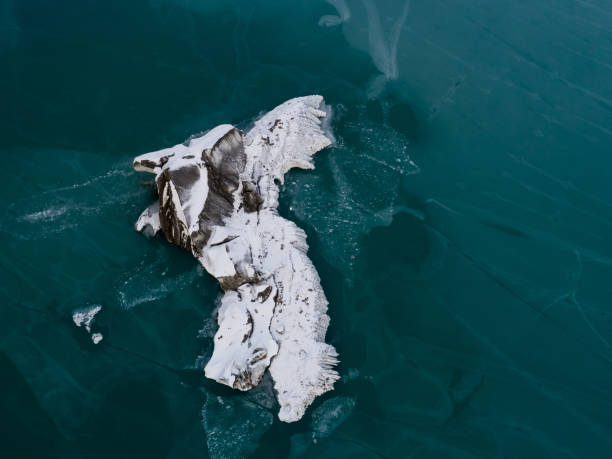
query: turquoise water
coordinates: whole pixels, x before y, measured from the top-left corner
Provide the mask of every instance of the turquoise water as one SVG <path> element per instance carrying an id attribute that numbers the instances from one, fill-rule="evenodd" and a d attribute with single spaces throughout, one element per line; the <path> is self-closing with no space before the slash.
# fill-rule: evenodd
<path id="1" fill-rule="evenodd" d="M 4 457 L 119 457 L 174 458 L 233 457 L 608 457 L 612 454 L 612 4 L 608 1 L 392 0 L 211 2 L 181 0 L 54 2 L 5 0 L 0 6 L 0 98 L 1 202 L 0 439 Z M 149 240 L 133 231 L 133 222 L 154 196 L 147 176 L 131 171 L 131 159 L 138 154 L 177 143 L 216 124 L 231 121 L 244 129 L 262 112 L 293 96 L 321 93 L 334 110 L 335 146 L 316 155 L 315 171 L 290 171 L 281 194 L 281 213 L 306 229 L 312 257 L 331 305 L 328 340 L 339 350 L 341 378 L 335 390 L 318 399 L 298 424 L 279 423 L 268 381 L 252 393 L 236 393 L 204 378 L 201 369 L 212 351 L 213 313 L 220 291 L 216 281 L 200 269 L 191 255 L 158 239 Z M 98 346 L 70 318 L 77 308 L 102 305 L 92 330 L 105 335 Z"/>

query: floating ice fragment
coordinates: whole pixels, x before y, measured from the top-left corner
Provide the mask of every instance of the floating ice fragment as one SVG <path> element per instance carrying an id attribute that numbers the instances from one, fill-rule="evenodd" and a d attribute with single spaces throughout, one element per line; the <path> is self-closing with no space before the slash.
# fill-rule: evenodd
<path id="1" fill-rule="evenodd" d="M 95 320 L 97 314 L 101 311 L 102 307 L 101 305 L 95 305 L 77 310 L 74 312 L 72 317 L 73 321 L 77 327 L 82 327 L 91 335 L 92 343 L 97 344 L 103 339 L 103 335 L 98 332 L 91 334 L 91 328 Z"/>
<path id="2" fill-rule="evenodd" d="M 95 316 L 102 310 L 102 306 L 98 305 L 94 305 L 89 307 L 77 310 L 73 314 L 72 318 L 74 322 L 77 327 L 84 327 L 89 334 L 91 331 L 91 326 L 95 320 Z"/>

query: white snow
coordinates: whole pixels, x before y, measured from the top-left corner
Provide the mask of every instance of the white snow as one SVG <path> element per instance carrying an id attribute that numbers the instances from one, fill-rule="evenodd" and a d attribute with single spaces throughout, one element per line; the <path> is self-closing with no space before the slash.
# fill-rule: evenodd
<path id="1" fill-rule="evenodd" d="M 215 345 L 213 354 L 205 369 L 206 376 L 238 389 L 249 389 L 258 383 L 262 377 L 271 360 L 278 353 L 278 345 L 270 333 L 270 324 L 275 305 L 274 298 L 276 292 L 264 284 L 259 285 L 243 284 L 235 291 L 229 291 L 224 295 L 218 314 L 219 328 L 214 338 Z M 246 372 L 250 373 L 249 377 L 236 386 L 236 375 L 240 375 Z M 263 293 L 268 294 L 264 299 Z"/>
<path id="2" fill-rule="evenodd" d="M 135 225 L 135 229 L 140 232 L 144 232 L 146 235 L 151 236 L 155 235 L 160 229 L 159 210 L 159 202 L 157 201 L 145 209 L 140 216 L 137 221 Z"/>

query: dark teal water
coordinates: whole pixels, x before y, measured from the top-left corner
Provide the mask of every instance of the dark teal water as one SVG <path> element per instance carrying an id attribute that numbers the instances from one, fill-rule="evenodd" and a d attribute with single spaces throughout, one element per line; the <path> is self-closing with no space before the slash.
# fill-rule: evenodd
<path id="1" fill-rule="evenodd" d="M 608 0 L 560 1 L 455 0 L 359 1 L 335 2 L 347 20 L 342 24 L 333 5 L 320 0 L 219 2 L 178 0 L 57 2 L 4 0 L 0 6 L 0 229 L 3 243 L 0 252 L 0 441 L 2 457 L 120 458 L 279 457 L 509 457 L 608 457 L 612 456 L 612 4 Z M 222 121 L 246 127 L 257 115 L 290 97 L 319 92 L 334 109 L 335 147 L 317 154 L 315 171 L 291 171 L 282 192 L 281 213 L 304 228 L 330 304 L 331 325 L 327 338 L 340 351 L 342 379 L 334 391 L 318 399 L 299 424 L 279 423 L 267 384 L 253 393 L 236 393 L 204 378 L 201 369 L 212 351 L 213 311 L 220 289 L 189 254 L 158 239 L 148 240 L 133 231 L 132 224 L 153 195 L 147 178 L 131 171 L 131 159 L 137 154 L 175 144 Z M 93 327 L 105 337 L 97 347 L 71 320 L 73 310 L 91 305 L 104 306 Z"/>

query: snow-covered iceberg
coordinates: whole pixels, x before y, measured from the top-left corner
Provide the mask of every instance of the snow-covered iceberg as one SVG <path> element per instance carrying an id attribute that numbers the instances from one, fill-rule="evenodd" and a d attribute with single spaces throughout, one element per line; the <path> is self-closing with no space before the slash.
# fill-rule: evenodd
<path id="1" fill-rule="evenodd" d="M 293 223 L 279 216 L 277 211 L 279 188 L 287 171 L 294 167 L 313 169 L 312 155 L 332 143 L 320 124 L 326 115 L 323 99 L 318 94 L 289 100 L 260 118 L 246 135 L 232 125 L 219 125 L 201 137 L 190 139 L 187 143 L 139 156 L 133 161 L 135 170 L 155 173 L 159 199 L 142 213 L 135 225 L 137 230 L 152 235 L 162 230 L 168 240 L 192 252 L 205 269 L 217 279 L 225 292 L 217 316 L 219 328 L 214 338 L 214 353 L 205 368 L 206 376 L 236 389 L 247 390 L 257 385 L 268 368 L 271 374 L 280 407 L 279 418 L 287 422 L 299 420 L 316 396 L 332 389 L 338 375 L 334 368 L 338 361 L 335 348 L 324 341 L 329 321 L 326 299 L 317 272 L 308 257 L 305 233 Z"/>

